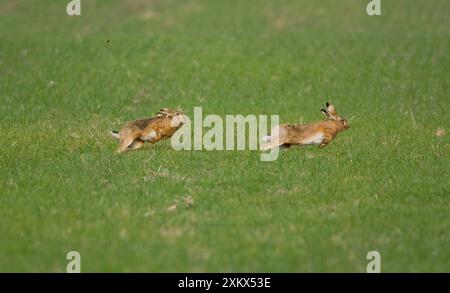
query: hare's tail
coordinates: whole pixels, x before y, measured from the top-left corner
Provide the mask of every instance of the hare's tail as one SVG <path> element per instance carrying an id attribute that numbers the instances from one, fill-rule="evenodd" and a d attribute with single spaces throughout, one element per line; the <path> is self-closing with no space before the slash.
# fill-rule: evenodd
<path id="1" fill-rule="evenodd" d="M 116 139 L 120 139 L 120 136 L 118 131 L 110 131 L 111 136 Z"/>
<path id="2" fill-rule="evenodd" d="M 261 139 L 264 143 L 260 145 L 260 150 L 265 151 L 274 148 L 282 146 L 285 143 L 281 141 L 280 141 L 279 137 L 275 136 L 265 136 Z"/>
<path id="3" fill-rule="evenodd" d="M 261 138 L 262 142 L 266 143 L 271 142 L 272 138 L 272 136 L 268 135 Z"/>

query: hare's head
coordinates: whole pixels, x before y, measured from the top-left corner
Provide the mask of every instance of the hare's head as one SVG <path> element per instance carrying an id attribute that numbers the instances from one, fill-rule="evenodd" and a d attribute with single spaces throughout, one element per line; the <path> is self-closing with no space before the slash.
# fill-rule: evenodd
<path id="1" fill-rule="evenodd" d="M 321 109 L 321 111 L 328 119 L 329 120 L 335 121 L 342 129 L 346 129 L 349 128 L 349 125 L 346 119 L 340 116 L 337 112 L 334 106 L 328 102 L 326 104 L 326 109 Z"/>
<path id="2" fill-rule="evenodd" d="M 170 119 L 171 123 L 171 127 L 175 128 L 179 128 L 180 127 L 185 123 L 186 123 L 186 117 L 182 112 L 181 110 L 175 110 L 167 108 L 163 108 L 157 113 L 157 117 L 164 117 Z"/>

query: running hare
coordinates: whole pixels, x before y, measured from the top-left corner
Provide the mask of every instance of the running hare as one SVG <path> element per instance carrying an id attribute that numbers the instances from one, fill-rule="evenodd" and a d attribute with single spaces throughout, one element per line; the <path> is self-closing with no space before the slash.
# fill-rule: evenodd
<path id="1" fill-rule="evenodd" d="M 321 111 L 327 118 L 327 120 L 308 124 L 282 124 L 273 128 L 270 136 L 266 136 L 262 139 L 265 143 L 261 145 L 261 150 L 267 150 L 279 146 L 302 145 L 319 145 L 319 147 L 326 147 L 332 139 L 340 132 L 349 128 L 349 125 L 346 119 L 338 115 L 334 106 L 327 102 L 326 105 L 326 109 L 321 109 Z"/>
<path id="2" fill-rule="evenodd" d="M 157 113 L 155 117 L 133 121 L 128 123 L 119 131 L 111 131 L 111 135 L 115 138 L 121 140 L 117 152 L 120 153 L 127 150 L 134 150 L 143 146 L 146 141 L 153 144 L 162 139 L 170 138 L 186 121 L 185 115 L 181 111 L 164 108 Z"/>

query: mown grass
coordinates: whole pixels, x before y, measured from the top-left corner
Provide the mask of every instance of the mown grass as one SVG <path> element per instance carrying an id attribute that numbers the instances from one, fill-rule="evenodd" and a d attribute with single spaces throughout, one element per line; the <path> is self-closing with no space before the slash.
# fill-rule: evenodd
<path id="1" fill-rule="evenodd" d="M 175 271 L 365 272 L 367 251 L 378 250 L 382 257 L 382 272 L 450 271 L 449 120 L 450 31 L 448 24 L 449 1 L 382 1 L 383 17 L 368 17 L 364 11 L 368 1 L 195 1 L 83 1 L 81 17 L 67 17 L 65 11 L 66 1 L 0 1 L 0 112 L 1 116 L 0 227 L 0 272 L 65 271 L 67 251 L 78 250 L 82 257 L 82 271 L 146 272 Z M 282 152 L 276 162 L 260 162 L 258 151 L 172 151 L 169 141 L 125 155 L 115 154 L 116 142 L 108 137 L 108 130 L 118 128 L 126 121 L 148 116 L 162 107 L 183 107 L 190 116 L 194 106 L 202 106 L 205 114 L 279 114 L 283 122 L 322 120 L 319 110 L 329 99 L 350 122 L 352 127 L 338 136 L 328 148 L 294 148 Z"/>

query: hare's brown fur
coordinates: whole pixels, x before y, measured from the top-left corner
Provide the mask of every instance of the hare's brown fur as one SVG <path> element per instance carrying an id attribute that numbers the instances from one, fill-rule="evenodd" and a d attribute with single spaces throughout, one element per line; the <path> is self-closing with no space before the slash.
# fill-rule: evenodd
<path id="1" fill-rule="evenodd" d="M 137 120 L 128 123 L 118 132 L 112 132 L 113 136 L 120 139 L 119 147 L 117 151 L 120 153 L 127 150 L 134 150 L 143 146 L 147 142 L 154 144 L 162 139 L 166 139 L 171 137 L 183 124 L 185 121 L 185 117 L 180 111 L 164 108 L 159 111 L 155 117 Z"/>
<path id="2" fill-rule="evenodd" d="M 260 149 L 265 150 L 280 146 L 301 145 L 319 145 L 319 147 L 326 147 L 332 139 L 340 132 L 350 127 L 346 119 L 338 115 L 333 105 L 327 103 L 327 109 L 321 109 L 321 112 L 326 115 L 327 120 L 308 124 L 284 124 L 274 127 L 268 142 L 262 145 Z"/>

